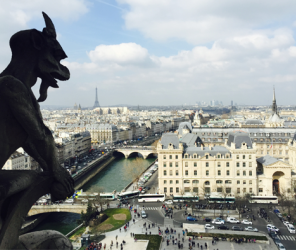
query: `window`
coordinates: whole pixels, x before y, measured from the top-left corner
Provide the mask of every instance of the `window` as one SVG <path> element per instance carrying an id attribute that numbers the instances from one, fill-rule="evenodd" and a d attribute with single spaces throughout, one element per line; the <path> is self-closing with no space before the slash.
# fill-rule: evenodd
<path id="1" fill-rule="evenodd" d="M 210 183 L 211 182 L 207 181 L 206 180 L 205 185 L 210 185 Z"/>
<path id="2" fill-rule="evenodd" d="M 205 189 L 205 193 L 208 194 L 210 193 L 210 187 L 206 187 Z"/>
<path id="3" fill-rule="evenodd" d="M 226 193 L 229 193 L 227 194 L 231 193 L 231 188 L 226 188 Z"/>
<path id="4" fill-rule="evenodd" d="M 243 163 L 243 167 L 246 167 L 246 163 L 244 161 Z"/>
<path id="5" fill-rule="evenodd" d="M 166 155 L 163 155 L 163 159 L 166 159 Z"/>
<path id="6" fill-rule="evenodd" d="M 184 184 L 190 184 L 190 180 L 184 180 Z"/>
<path id="7" fill-rule="evenodd" d="M 229 158 L 229 154 L 226 154 L 226 158 Z"/>
<path id="8" fill-rule="evenodd" d="M 206 162 L 206 167 L 209 167 L 209 162 Z"/>
<path id="9" fill-rule="evenodd" d="M 197 167 L 197 162 L 194 162 L 194 167 Z"/>
<path id="10" fill-rule="evenodd" d="M 251 181 L 250 179 L 249 184 L 252 184 L 252 180 Z"/>
<path id="11" fill-rule="evenodd" d="M 246 171 L 243 171 L 243 176 L 246 176 Z"/>
<path id="12" fill-rule="evenodd" d="M 237 154 L 236 159 L 239 159 L 239 155 L 238 156 Z"/>
<path id="13" fill-rule="evenodd" d="M 176 162 L 175 165 L 175 167 L 178 167 L 178 162 Z"/>
<path id="14" fill-rule="evenodd" d="M 249 176 L 252 176 L 252 171 L 249 171 Z"/>
<path id="15" fill-rule="evenodd" d="M 175 159 L 178 159 L 178 155 L 175 155 Z"/>
<path id="16" fill-rule="evenodd" d="M 237 188 L 237 193 L 240 194 L 240 188 Z"/>
<path id="17" fill-rule="evenodd" d="M 188 155 L 185 155 L 185 158 L 188 158 Z"/>
<path id="18" fill-rule="evenodd" d="M 176 189 L 176 193 L 179 193 L 179 188 L 177 187 Z"/>
<path id="19" fill-rule="evenodd" d="M 239 181 L 238 179 L 237 184 L 240 184 L 240 180 Z"/>
<path id="20" fill-rule="evenodd" d="M 263 192 L 263 188 L 259 188 L 259 192 L 262 193 Z"/>
<path id="21" fill-rule="evenodd" d="M 218 153 L 217 158 L 221 158 L 220 153 L 219 155 Z"/>
<path id="22" fill-rule="evenodd" d="M 199 182 L 199 180 L 193 180 L 192 183 L 194 184 L 198 184 Z"/>
<path id="23" fill-rule="evenodd" d="M 194 174 L 196 177 L 197 174 L 197 170 L 194 170 Z"/>
<path id="24" fill-rule="evenodd" d="M 178 170 L 176 170 L 175 174 L 176 172 L 176 176 L 178 176 Z"/>
<path id="25" fill-rule="evenodd" d="M 243 193 L 246 193 L 246 188 L 243 188 Z"/>
<path id="26" fill-rule="evenodd" d="M 208 159 L 208 155 L 206 155 L 206 159 Z"/>
<path id="27" fill-rule="evenodd" d="M 170 187 L 170 193 L 173 193 L 173 187 Z"/>
<path id="28" fill-rule="evenodd" d="M 176 184 L 179 184 L 179 180 L 176 180 Z"/>
<path id="29" fill-rule="evenodd" d="M 170 167 L 174 166 L 173 165 L 172 162 L 169 163 Z"/>
<path id="30" fill-rule="evenodd" d="M 164 162 L 163 165 L 163 167 L 166 167 L 166 162 Z"/>
<path id="31" fill-rule="evenodd" d="M 186 170 L 185 173 L 186 176 L 188 176 L 188 170 Z"/>
<path id="32" fill-rule="evenodd" d="M 193 192 L 198 193 L 198 187 L 193 187 Z"/>
<path id="33" fill-rule="evenodd" d="M 171 169 L 170 171 L 170 176 L 172 176 L 173 175 L 173 171 Z"/>
<path id="34" fill-rule="evenodd" d="M 238 161 L 236 165 L 237 165 L 238 168 L 240 165 Z"/>
<path id="35" fill-rule="evenodd" d="M 245 155 L 243 155 L 243 159 L 245 159 Z"/>
<path id="36" fill-rule="evenodd" d="M 222 180 L 218 180 L 217 179 L 216 184 L 222 184 Z"/>
<path id="37" fill-rule="evenodd" d="M 170 184 L 173 184 L 173 180 L 170 180 Z"/>
<path id="38" fill-rule="evenodd" d="M 221 162 L 218 162 L 217 165 L 219 167 L 221 167 Z"/>
<path id="39" fill-rule="evenodd" d="M 249 167 L 252 167 L 252 162 L 249 162 Z"/>
<path id="40" fill-rule="evenodd" d="M 168 183 L 167 182 L 167 180 L 164 180 L 164 184 Z"/>
<path id="41" fill-rule="evenodd" d="M 253 158 L 251 157 L 253 156 L 249 155 L 249 159 Z"/>
<path id="42" fill-rule="evenodd" d="M 188 167 L 188 162 L 185 162 L 185 167 Z"/>
<path id="43" fill-rule="evenodd" d="M 243 180 L 243 184 L 246 184 L 246 180 Z"/>
<path id="44" fill-rule="evenodd" d="M 221 174 L 221 170 L 218 170 L 218 176 L 222 175 Z"/>
<path id="45" fill-rule="evenodd" d="M 240 176 L 240 171 L 238 170 L 237 172 L 237 176 Z"/>
<path id="46" fill-rule="evenodd" d="M 169 159 L 172 159 L 172 155 L 169 155 Z"/>
<path id="47" fill-rule="evenodd" d="M 231 184 L 233 182 L 231 180 L 227 180 L 226 179 L 225 184 Z"/>
<path id="48" fill-rule="evenodd" d="M 193 158 L 196 158 L 196 154 L 194 154 Z"/>
<path id="49" fill-rule="evenodd" d="M 164 177 L 165 176 L 167 175 L 167 171 L 165 169 L 163 172 Z"/>
<path id="50" fill-rule="evenodd" d="M 230 171 L 228 169 L 226 172 L 227 177 L 228 176 L 230 175 Z"/>
<path id="51" fill-rule="evenodd" d="M 222 192 L 222 187 L 218 187 L 217 190 L 217 192 Z"/>
<path id="52" fill-rule="evenodd" d="M 209 176 L 209 170 L 206 170 L 206 176 Z"/>
<path id="53" fill-rule="evenodd" d="M 249 188 L 249 193 L 252 193 L 252 188 Z"/>
<path id="54" fill-rule="evenodd" d="M 229 167 L 229 162 L 226 162 L 226 167 Z"/>

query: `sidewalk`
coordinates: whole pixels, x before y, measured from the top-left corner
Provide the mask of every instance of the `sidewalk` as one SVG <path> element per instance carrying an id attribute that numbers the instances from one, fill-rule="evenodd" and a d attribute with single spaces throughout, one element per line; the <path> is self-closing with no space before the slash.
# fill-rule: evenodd
<path id="1" fill-rule="evenodd" d="M 152 224 L 149 220 L 140 218 L 136 220 L 135 224 L 130 220 L 130 225 L 125 233 L 122 227 L 121 233 L 119 229 L 111 232 L 106 232 L 106 238 L 102 241 L 103 247 L 106 242 L 106 250 L 117 249 L 121 249 L 120 246 L 123 240 L 127 243 L 123 245 L 123 249 L 134 250 L 142 250 L 146 249 L 148 245 L 148 241 L 139 240 L 135 242 L 133 237 L 131 237 L 131 233 L 138 234 L 145 234 L 147 230 L 147 234 L 158 235 L 158 224 L 153 228 L 148 229 L 148 225 Z M 266 250 L 264 249 L 273 250 L 278 250 L 270 238 L 270 244 L 249 243 L 245 243 L 239 244 L 235 243 L 226 241 L 220 241 L 213 246 L 211 240 L 199 239 L 195 241 L 196 246 L 191 249 L 202 249 L 197 247 L 197 242 L 199 245 L 203 245 L 203 250 L 206 242 L 208 246 L 207 250 Z M 176 230 L 176 234 L 170 234 L 164 235 L 165 239 L 161 244 L 160 250 L 177 250 L 179 245 L 172 245 L 172 241 L 170 239 L 170 243 L 167 247 L 166 239 L 172 237 L 176 237 L 182 242 L 182 228 L 173 227 L 172 223 L 168 219 L 164 222 L 167 222 L 165 226 L 161 225 L 160 228 L 163 232 L 168 226 L 169 229 L 172 228 Z M 184 237 L 183 249 L 189 249 L 189 237 Z M 143 225 L 146 221 L 146 228 L 143 227 Z M 113 247 L 111 247 L 111 242 L 113 239 Z M 118 244 L 118 248 L 116 248 L 116 241 Z M 180 238 L 177 237 L 180 233 Z M 118 236 L 117 241 L 116 240 L 116 236 Z"/>

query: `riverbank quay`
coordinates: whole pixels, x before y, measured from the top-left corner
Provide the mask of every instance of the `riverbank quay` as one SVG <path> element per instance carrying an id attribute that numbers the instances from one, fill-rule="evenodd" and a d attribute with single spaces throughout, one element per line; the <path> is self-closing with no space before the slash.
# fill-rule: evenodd
<path id="1" fill-rule="evenodd" d="M 136 218 L 134 223 L 131 221 L 129 226 L 126 231 L 122 228 L 109 232 L 105 233 L 105 238 L 101 242 L 103 246 L 106 244 L 106 250 L 114 249 L 116 248 L 116 244 L 118 241 L 118 250 L 124 240 L 126 244 L 123 244 L 123 249 L 136 250 L 143 249 L 147 249 L 149 242 L 146 240 L 135 240 L 132 234 L 139 235 L 148 235 L 161 235 L 163 238 L 159 248 L 154 250 L 175 250 L 179 249 L 177 244 L 172 244 L 173 238 L 180 242 L 180 244 L 183 244 L 183 249 L 189 249 L 189 243 L 192 244 L 192 237 L 186 236 L 186 233 L 183 237 L 183 229 L 179 227 L 173 227 L 173 222 L 169 223 L 165 226 L 160 226 L 156 224 L 153 228 L 151 223 L 148 219 Z M 205 250 L 205 244 L 207 244 L 207 249 L 210 250 L 230 250 L 261 250 L 263 249 L 276 250 L 277 248 L 271 239 L 266 235 L 270 244 L 262 243 L 238 243 L 226 241 L 219 241 L 212 245 L 212 239 L 206 239 L 202 238 L 195 239 L 195 247 L 192 249 L 201 249 L 201 244 Z M 164 233 L 167 230 L 173 233 Z M 159 234 L 159 228 L 163 232 Z M 113 242 L 113 247 L 111 247 L 111 242 Z M 167 244 L 167 240 L 169 240 L 169 244 Z M 199 244 L 199 248 L 197 248 L 197 244 Z"/>

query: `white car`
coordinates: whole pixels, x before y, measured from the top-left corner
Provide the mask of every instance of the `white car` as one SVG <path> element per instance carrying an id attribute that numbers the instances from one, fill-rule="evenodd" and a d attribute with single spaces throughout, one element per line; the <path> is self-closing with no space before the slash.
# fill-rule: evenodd
<path id="1" fill-rule="evenodd" d="M 282 243 L 276 243 L 277 246 L 279 250 L 286 250 L 286 248 L 284 247 Z"/>
<path id="2" fill-rule="evenodd" d="M 74 199 L 68 199 L 64 202 L 67 203 L 74 203 Z"/>
<path id="3" fill-rule="evenodd" d="M 291 224 L 287 221 L 283 221 L 283 223 L 286 227 L 288 224 Z"/>
<path id="4" fill-rule="evenodd" d="M 215 224 L 223 225 L 224 223 L 224 221 L 218 220 L 213 220 L 212 223 Z"/>
<path id="5" fill-rule="evenodd" d="M 42 199 L 38 200 L 38 203 L 46 203 L 48 201 L 45 199 Z"/>
<path id="6" fill-rule="evenodd" d="M 173 204 L 173 200 L 166 200 L 164 203 L 168 205 L 172 205 Z"/>
<path id="7" fill-rule="evenodd" d="M 258 232 L 258 229 L 256 228 L 254 228 L 250 226 L 248 227 L 247 228 L 246 226 L 245 231 Z"/>
<path id="8" fill-rule="evenodd" d="M 215 227 L 214 226 L 209 224 L 205 224 L 205 229 L 215 229 Z"/>
<path id="9" fill-rule="evenodd" d="M 287 227 L 288 231 L 292 234 L 295 234 L 295 229 L 293 225 L 289 224 Z"/>
<path id="10" fill-rule="evenodd" d="M 271 224 L 269 224 L 268 223 L 267 228 L 269 231 L 273 231 L 277 232 L 280 230 L 278 228 Z"/>
<path id="11" fill-rule="evenodd" d="M 247 224 L 252 225 L 252 222 L 245 219 L 243 221 L 242 219 L 242 224 Z"/>

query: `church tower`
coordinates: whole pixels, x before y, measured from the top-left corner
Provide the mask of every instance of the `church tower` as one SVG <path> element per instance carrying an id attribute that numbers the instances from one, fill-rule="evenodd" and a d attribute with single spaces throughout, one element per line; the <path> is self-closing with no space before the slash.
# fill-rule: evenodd
<path id="1" fill-rule="evenodd" d="M 273 89 L 273 97 L 272 110 L 272 114 L 277 114 L 278 115 L 277 105 L 276 102 L 275 93 L 275 89 Z"/>

